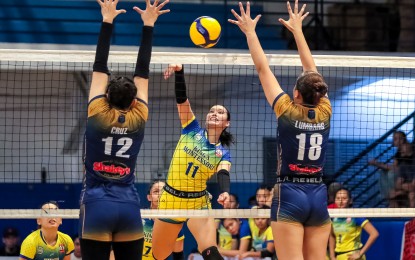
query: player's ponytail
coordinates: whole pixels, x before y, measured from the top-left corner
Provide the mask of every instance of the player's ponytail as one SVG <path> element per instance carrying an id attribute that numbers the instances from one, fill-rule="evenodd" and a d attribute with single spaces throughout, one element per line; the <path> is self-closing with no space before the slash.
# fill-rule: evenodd
<path id="1" fill-rule="evenodd" d="M 225 128 L 222 132 L 219 138 L 219 140 L 222 145 L 227 146 L 229 147 L 231 144 L 235 142 L 234 136 L 229 132 L 228 133 L 227 128 Z M 229 122 L 231 118 L 229 110 L 226 108 L 225 107 L 227 115 L 227 119 Z"/>

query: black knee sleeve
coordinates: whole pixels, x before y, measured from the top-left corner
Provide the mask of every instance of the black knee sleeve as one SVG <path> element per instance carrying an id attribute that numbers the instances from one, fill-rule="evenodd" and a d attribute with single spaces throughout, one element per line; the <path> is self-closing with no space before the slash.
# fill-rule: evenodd
<path id="1" fill-rule="evenodd" d="M 202 252 L 203 259 L 206 260 L 223 260 L 223 258 L 220 254 L 216 246 L 213 246 L 206 249 Z"/>

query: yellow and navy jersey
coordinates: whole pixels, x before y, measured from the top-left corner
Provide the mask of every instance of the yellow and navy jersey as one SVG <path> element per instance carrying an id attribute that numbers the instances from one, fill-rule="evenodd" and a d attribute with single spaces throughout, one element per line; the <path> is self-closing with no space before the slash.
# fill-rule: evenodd
<path id="1" fill-rule="evenodd" d="M 138 197 L 133 186 L 135 178 L 134 174 L 137 158 L 144 136 L 144 129 L 148 116 L 148 109 L 147 104 L 143 101 L 136 99 L 127 111 L 121 111 L 111 107 L 105 95 L 100 95 L 90 101 L 88 107 L 88 118 L 85 136 L 85 156 L 84 160 L 85 166 L 84 187 L 82 197 L 82 202 L 99 199 L 109 199 L 115 201 L 136 201 Z M 126 184 L 131 186 L 130 192 L 125 189 Z M 92 187 L 95 190 L 89 192 Z M 100 187 L 103 191 L 99 191 Z"/>
<path id="2" fill-rule="evenodd" d="M 154 219 L 142 219 L 144 235 L 144 241 L 142 259 L 153 260 L 152 247 L 152 235 L 154 223 Z M 179 241 L 184 239 L 184 235 L 181 229 L 176 240 L 177 241 Z"/>
<path id="3" fill-rule="evenodd" d="M 321 98 L 319 104 L 313 107 L 295 104 L 285 92 L 277 96 L 272 106 L 277 118 L 278 124 L 277 135 L 279 155 L 278 162 L 278 170 L 277 174 L 281 177 L 290 176 L 298 177 L 305 176 L 321 177 L 323 174 L 323 167 L 325 160 L 330 129 L 330 120 L 332 113 L 331 105 L 329 99 L 326 97 Z"/>
<path id="4" fill-rule="evenodd" d="M 339 253 L 342 252 L 347 252 L 355 250 L 362 248 L 361 238 L 362 228 L 370 221 L 364 218 L 334 218 L 332 221 L 333 228 L 336 240 L 335 252 Z"/>
<path id="5" fill-rule="evenodd" d="M 20 257 L 25 259 L 38 260 L 63 260 L 65 256 L 70 255 L 74 250 L 74 244 L 71 238 L 67 235 L 58 231 L 56 244 L 53 246 L 48 245 L 43 238 L 42 231 L 38 229 L 26 237 L 21 246 Z"/>
<path id="6" fill-rule="evenodd" d="M 217 232 L 218 232 L 218 244 L 221 249 L 225 249 L 230 250 L 232 249 L 232 236 L 226 229 L 223 225 L 223 221 L 222 221 L 218 219 L 214 221 L 218 221 L 220 222 L 219 225 Z"/>
<path id="7" fill-rule="evenodd" d="M 231 164 L 230 151 L 220 144 L 211 144 L 207 138 L 207 129 L 201 128 L 197 120 L 193 117 L 187 124 L 183 126 L 182 133 L 172 158 L 167 177 L 167 184 L 176 189 L 181 191 L 196 192 L 206 190 L 206 182 L 212 175 L 216 173 L 217 166 L 222 162 Z"/>

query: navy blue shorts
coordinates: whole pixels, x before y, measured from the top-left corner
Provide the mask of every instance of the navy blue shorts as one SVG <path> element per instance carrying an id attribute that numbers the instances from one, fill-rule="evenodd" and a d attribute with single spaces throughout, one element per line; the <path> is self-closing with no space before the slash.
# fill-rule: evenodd
<path id="1" fill-rule="evenodd" d="M 323 184 L 292 183 L 287 182 L 283 183 L 277 184 L 274 187 L 274 194 L 271 209 L 271 221 L 280 221 L 292 223 L 299 223 L 305 226 L 321 226 L 330 223 L 330 219 L 327 208 L 327 187 Z"/>
<path id="2" fill-rule="evenodd" d="M 135 203 L 128 203 L 100 200 L 98 201 L 88 202 L 81 205 L 80 214 L 80 237 L 83 239 L 87 239 L 99 241 L 110 242 L 110 241 L 119 242 L 133 241 L 143 238 L 143 228 L 140 211 L 140 206 Z"/>

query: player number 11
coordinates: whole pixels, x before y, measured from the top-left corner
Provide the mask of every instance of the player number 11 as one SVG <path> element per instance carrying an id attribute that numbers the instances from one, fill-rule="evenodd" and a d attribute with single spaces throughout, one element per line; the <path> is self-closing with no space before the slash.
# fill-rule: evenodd
<path id="1" fill-rule="evenodd" d="M 191 170 L 192 166 L 193 168 L 193 171 L 191 177 L 194 178 L 195 178 L 195 176 L 199 168 L 199 166 L 195 166 L 193 167 L 193 162 L 189 162 L 188 165 L 187 170 L 186 168 L 186 173 L 184 174 L 188 175 Z"/>

